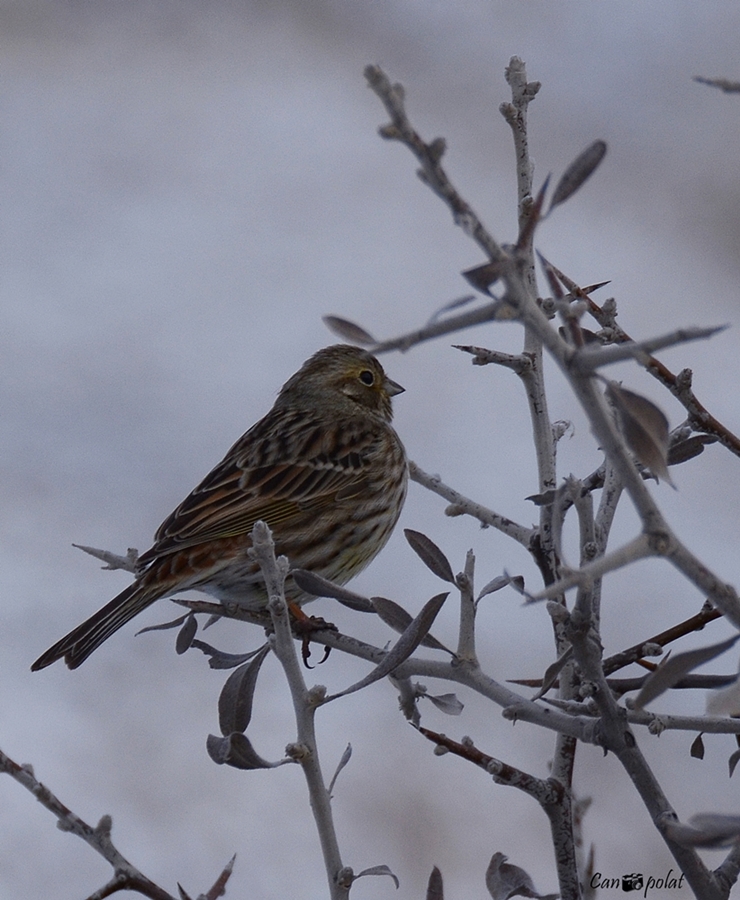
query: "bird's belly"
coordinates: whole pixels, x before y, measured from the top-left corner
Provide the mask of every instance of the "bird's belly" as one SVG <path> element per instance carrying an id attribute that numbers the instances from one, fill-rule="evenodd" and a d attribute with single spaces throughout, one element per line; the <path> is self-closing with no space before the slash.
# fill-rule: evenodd
<path id="1" fill-rule="evenodd" d="M 256 611 L 265 608 L 267 601 L 267 596 L 261 574 L 253 560 L 245 560 L 241 562 L 233 560 L 227 568 L 213 574 L 204 583 L 193 585 L 194 589 L 203 592 L 225 604 L 233 604 L 252 611 Z"/>

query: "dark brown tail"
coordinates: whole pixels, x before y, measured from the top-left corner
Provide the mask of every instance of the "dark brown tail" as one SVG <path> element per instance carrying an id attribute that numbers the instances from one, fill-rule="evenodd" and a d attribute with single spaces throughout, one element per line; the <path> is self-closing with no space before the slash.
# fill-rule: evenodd
<path id="1" fill-rule="evenodd" d="M 162 592 L 142 587 L 138 582 L 134 582 L 97 612 L 51 647 L 32 664 L 31 669 L 37 671 L 64 657 L 65 662 L 70 669 L 76 668 L 84 662 L 90 654 L 114 633 L 131 619 L 161 596 Z"/>

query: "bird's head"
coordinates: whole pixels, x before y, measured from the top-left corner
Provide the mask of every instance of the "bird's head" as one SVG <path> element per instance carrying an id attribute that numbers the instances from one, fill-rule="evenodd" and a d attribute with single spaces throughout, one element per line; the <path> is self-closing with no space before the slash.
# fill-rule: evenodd
<path id="1" fill-rule="evenodd" d="M 389 378 L 378 360 L 366 350 L 354 346 L 341 344 L 323 348 L 307 360 L 298 372 L 289 379 L 280 392 L 278 403 L 301 401 L 329 404 L 340 409 L 348 409 L 347 401 L 375 413 L 390 423 L 392 416 L 391 398 L 405 389 Z"/>

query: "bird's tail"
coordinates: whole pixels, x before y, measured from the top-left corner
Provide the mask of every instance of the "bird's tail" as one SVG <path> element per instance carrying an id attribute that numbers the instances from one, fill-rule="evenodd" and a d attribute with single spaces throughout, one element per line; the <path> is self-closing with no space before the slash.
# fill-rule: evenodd
<path id="1" fill-rule="evenodd" d="M 122 626 L 157 599 L 163 595 L 163 591 L 145 587 L 138 582 L 134 582 L 84 622 L 52 646 L 32 664 L 31 669 L 37 671 L 64 657 L 65 662 L 70 669 L 76 668 L 84 662 L 90 654 Z"/>

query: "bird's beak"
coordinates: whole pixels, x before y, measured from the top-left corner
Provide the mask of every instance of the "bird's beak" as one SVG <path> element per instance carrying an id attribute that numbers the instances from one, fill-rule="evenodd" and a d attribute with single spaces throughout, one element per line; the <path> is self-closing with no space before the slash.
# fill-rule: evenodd
<path id="1" fill-rule="evenodd" d="M 405 391 L 403 387 L 397 383 L 386 377 L 385 382 L 385 387 L 386 391 L 390 397 L 392 397 Z"/>

